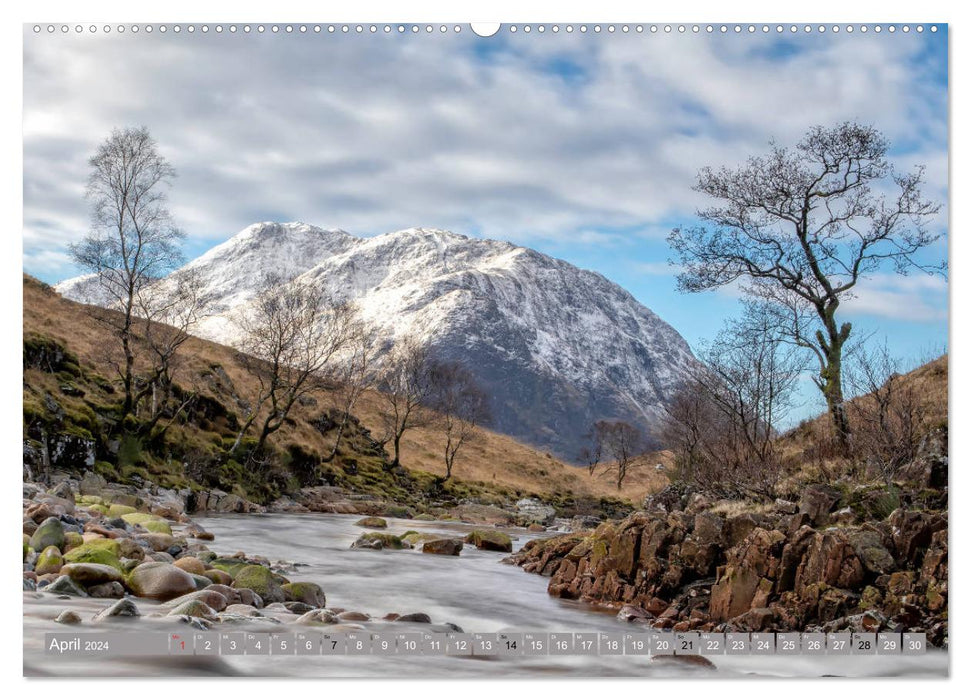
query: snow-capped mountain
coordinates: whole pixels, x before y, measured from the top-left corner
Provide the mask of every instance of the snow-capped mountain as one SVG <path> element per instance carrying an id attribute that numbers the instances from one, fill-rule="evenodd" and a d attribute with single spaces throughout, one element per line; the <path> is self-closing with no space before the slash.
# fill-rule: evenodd
<path id="1" fill-rule="evenodd" d="M 190 263 L 216 301 L 215 312 L 199 329 L 197 334 L 232 346 L 238 340 L 231 312 L 255 296 L 266 274 L 321 285 L 333 294 L 355 300 L 364 318 L 387 340 L 415 334 L 431 345 L 437 356 L 460 362 L 473 372 L 491 398 L 492 428 L 574 461 L 594 420 L 625 419 L 649 431 L 656 427 L 666 401 L 695 362 L 686 342 L 674 329 L 620 287 L 598 274 L 511 243 L 473 238 L 441 230 L 410 229 L 362 239 L 339 230 L 325 230 L 299 223 L 262 223 L 251 226 Z M 68 298 L 97 303 L 95 280 L 82 277 L 61 283 L 56 289 Z"/>

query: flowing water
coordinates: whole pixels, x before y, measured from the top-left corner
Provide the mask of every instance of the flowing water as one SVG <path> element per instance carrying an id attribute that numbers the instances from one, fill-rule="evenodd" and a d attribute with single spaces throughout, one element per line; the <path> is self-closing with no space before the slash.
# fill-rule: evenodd
<path id="1" fill-rule="evenodd" d="M 605 611 L 546 595 L 548 579 L 499 562 L 506 554 L 477 550 L 467 545 L 459 557 L 425 555 L 416 550 L 393 551 L 351 550 L 350 545 L 363 530 L 353 524 L 359 516 L 274 514 L 270 515 L 228 515 L 196 519 L 217 537 L 210 547 L 224 556 L 239 551 L 302 564 L 290 579 L 318 582 L 326 592 L 328 606 L 366 612 L 377 619 L 387 613 L 426 612 L 435 623 L 451 622 L 467 632 L 625 632 L 632 628 Z M 170 675 L 243 675 L 325 677 L 610 676 L 670 676 L 691 675 L 795 677 L 818 676 L 947 676 L 948 654 L 934 651 L 922 656 L 870 657 L 782 657 L 730 656 L 713 657 L 717 670 L 652 663 L 649 657 L 630 656 L 477 658 L 434 656 L 238 657 L 71 659 L 47 657 L 43 649 L 44 633 L 66 631 L 52 620 L 64 607 L 80 611 L 85 622 L 73 630 L 88 633 L 104 629 L 134 631 L 191 630 L 170 621 L 149 617 L 159 605 L 139 599 L 142 619 L 95 625 L 90 618 L 108 602 L 89 600 L 58 600 L 53 596 L 24 593 L 24 670 L 27 675 L 165 676 Z M 469 525 L 389 519 L 388 533 L 400 533 L 409 529 L 460 536 L 472 529 Z M 230 630 L 299 631 L 309 629 L 280 625 L 271 628 L 264 620 Z M 516 550 L 536 534 L 520 529 L 507 529 Z M 229 631 L 230 626 L 217 624 L 213 631 Z M 401 631 L 390 622 L 381 629 Z"/>

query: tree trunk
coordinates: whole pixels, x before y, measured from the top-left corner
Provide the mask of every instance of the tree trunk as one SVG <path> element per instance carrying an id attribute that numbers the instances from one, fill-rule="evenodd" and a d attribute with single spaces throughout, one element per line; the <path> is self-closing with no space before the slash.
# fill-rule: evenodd
<path id="1" fill-rule="evenodd" d="M 826 366 L 820 374 L 822 387 L 838 446 L 845 455 L 848 451 L 850 430 L 844 402 L 842 380 L 842 349 L 850 331 L 850 324 L 844 324 L 838 333 L 832 334 L 829 342 L 826 355 Z"/>
<path id="2" fill-rule="evenodd" d="M 125 371 L 123 380 L 125 395 L 122 410 L 122 420 L 133 412 L 134 408 L 134 355 L 131 346 L 131 339 L 128 332 L 122 333 L 122 341 L 125 358 Z"/>
<path id="3" fill-rule="evenodd" d="M 349 413 L 343 412 L 341 421 L 338 427 L 334 445 L 328 456 L 321 461 L 329 463 L 336 458 L 341 440 L 348 421 Z"/>
<path id="4" fill-rule="evenodd" d="M 400 461 L 399 457 L 400 453 L 400 446 L 401 434 L 396 432 L 393 439 L 393 459 L 390 465 L 390 468 L 394 468 L 400 466 Z"/>

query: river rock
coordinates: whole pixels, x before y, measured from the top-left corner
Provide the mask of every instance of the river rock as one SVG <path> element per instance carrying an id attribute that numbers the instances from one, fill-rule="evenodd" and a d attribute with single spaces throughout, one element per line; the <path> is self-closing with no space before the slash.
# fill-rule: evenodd
<path id="1" fill-rule="evenodd" d="M 105 565 L 121 570 L 119 555 L 120 548 L 116 539 L 96 538 L 85 542 L 67 552 L 64 556 L 65 561 L 71 563 L 88 563 Z"/>
<path id="2" fill-rule="evenodd" d="M 65 543 L 65 533 L 60 519 L 56 517 L 47 517 L 32 535 L 30 541 L 30 545 L 36 552 L 41 552 L 49 546 L 53 546 L 63 551 Z"/>
<path id="3" fill-rule="evenodd" d="M 300 602 L 318 608 L 324 608 L 326 605 L 326 597 L 324 591 L 318 584 L 310 582 L 294 582 L 281 585 L 281 588 L 287 601 L 294 602 Z"/>
<path id="4" fill-rule="evenodd" d="M 536 499 L 529 498 L 525 498 L 520 500 L 516 503 L 517 513 L 526 520 L 544 525 L 551 525 L 556 515 L 555 508 Z"/>
<path id="5" fill-rule="evenodd" d="M 512 546 L 511 538 L 504 533 L 494 530 L 473 530 L 465 537 L 465 542 L 475 545 L 478 549 L 505 552 L 512 552 Z"/>
<path id="6" fill-rule="evenodd" d="M 231 615 L 238 615 L 248 617 L 258 617 L 262 615 L 258 609 L 252 605 L 240 603 L 236 603 L 228 606 L 225 608 L 224 612 Z"/>
<path id="7" fill-rule="evenodd" d="M 122 575 L 119 570 L 111 566 L 106 565 L 83 562 L 65 564 L 60 571 L 63 574 L 69 576 L 74 580 L 86 586 L 109 582 L 122 580 Z"/>
<path id="8" fill-rule="evenodd" d="M 462 540 L 453 538 L 443 538 L 424 541 L 420 552 L 425 553 L 443 555 L 459 556 L 463 548 L 463 544 Z"/>
<path id="9" fill-rule="evenodd" d="M 429 615 L 425 613 L 418 612 L 416 613 L 410 613 L 398 616 L 395 621 L 398 622 L 414 623 L 427 624 L 431 624 L 432 621 Z"/>
<path id="10" fill-rule="evenodd" d="M 71 625 L 81 624 L 82 620 L 79 614 L 71 610 L 62 610 L 54 620 L 56 622 L 60 624 Z"/>
<path id="11" fill-rule="evenodd" d="M 63 565 L 64 561 L 60 551 L 56 546 L 50 545 L 43 550 L 38 557 L 34 567 L 35 572 L 40 575 L 54 573 L 58 573 Z"/>
<path id="12" fill-rule="evenodd" d="M 249 605 L 255 608 L 260 608 L 264 607 L 264 602 L 260 595 L 248 588 L 241 588 L 236 589 L 241 603 L 247 605 Z"/>
<path id="13" fill-rule="evenodd" d="M 129 587 L 137 596 L 166 601 L 196 590 L 196 584 L 192 577 L 184 571 L 170 564 L 157 562 L 146 562 L 136 566 L 129 575 L 128 579 Z"/>
<path id="14" fill-rule="evenodd" d="M 110 606 L 98 612 L 93 619 L 96 622 L 100 622 L 115 619 L 120 619 L 138 617 L 141 615 L 137 607 L 134 602 L 127 598 L 123 598 Z"/>
<path id="15" fill-rule="evenodd" d="M 72 580 L 69 576 L 61 575 L 44 589 L 47 592 L 78 597 L 88 597 L 87 593 L 79 584 Z"/>
<path id="16" fill-rule="evenodd" d="M 118 581 L 109 581 L 111 582 L 102 583 L 86 587 L 87 591 L 90 596 L 94 598 L 123 598 L 125 594 L 125 587 Z"/>
<path id="17" fill-rule="evenodd" d="M 167 616 L 179 616 L 183 615 L 195 618 L 199 618 L 211 621 L 215 621 L 217 618 L 216 611 L 201 600 L 195 599 L 190 599 L 183 602 L 169 612 Z"/>
<path id="18" fill-rule="evenodd" d="M 286 596 L 276 575 L 266 567 L 258 565 L 248 565 L 239 570 L 234 579 L 233 587 L 237 589 L 248 589 L 260 596 L 264 603 L 282 602 L 286 600 Z"/>
<path id="19" fill-rule="evenodd" d="M 337 615 L 326 609 L 318 609 L 304 613 L 293 622 L 293 624 L 304 625 L 327 625 L 336 624 L 340 621 Z"/>
<path id="20" fill-rule="evenodd" d="M 337 616 L 341 622 L 368 621 L 372 618 L 365 613 L 357 611 L 342 611 Z"/>
<path id="21" fill-rule="evenodd" d="M 165 609 L 172 610 L 189 601 L 195 600 L 203 602 L 210 608 L 217 612 L 225 610 L 230 604 L 226 596 L 216 590 L 204 589 L 204 590 L 193 592 L 167 602 L 162 606 Z"/>
<path id="22" fill-rule="evenodd" d="M 233 579 L 231 575 L 224 571 L 217 569 L 208 569 L 202 573 L 206 578 L 210 579 L 213 583 L 226 585 L 228 586 L 232 584 Z"/>
<path id="23" fill-rule="evenodd" d="M 362 527 L 382 529 L 387 528 L 388 525 L 386 520 L 380 517 L 374 516 L 370 516 L 361 519 L 355 522 L 355 525 Z"/>
<path id="24" fill-rule="evenodd" d="M 403 541 L 400 537 L 387 533 L 366 532 L 361 535 L 351 545 L 351 549 L 375 549 L 379 550 L 388 549 L 396 550 L 405 549 L 410 549 L 413 547 L 407 542 Z"/>
<path id="25" fill-rule="evenodd" d="M 186 556 L 176 560 L 174 563 L 175 566 L 191 574 L 195 574 L 205 576 L 207 569 L 206 565 L 198 558 L 190 556 Z"/>

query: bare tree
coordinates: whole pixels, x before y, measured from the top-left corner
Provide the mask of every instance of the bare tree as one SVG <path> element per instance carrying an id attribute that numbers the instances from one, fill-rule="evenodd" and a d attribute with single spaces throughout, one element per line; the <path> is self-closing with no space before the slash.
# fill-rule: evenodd
<path id="1" fill-rule="evenodd" d="M 776 427 L 791 407 L 796 384 L 805 365 L 803 351 L 783 341 L 772 323 L 772 317 L 760 314 L 761 306 L 752 304 L 742 319 L 729 322 L 721 333 L 699 353 L 704 363 L 668 407 L 668 415 L 662 434 L 666 445 L 673 450 L 681 478 L 717 495 L 771 497 L 782 473 L 782 461 L 776 445 Z"/>
<path id="2" fill-rule="evenodd" d="M 787 340 L 810 351 L 818 362 L 817 386 L 824 395 L 839 443 L 848 446 L 849 425 L 846 416 L 842 370 L 843 351 L 851 333 L 851 323 L 839 319 L 838 310 L 844 300 L 851 298 L 858 283 L 876 271 L 890 265 L 901 275 L 916 270 L 931 274 L 946 274 L 946 263 L 930 265 L 918 260 L 918 253 L 940 239 L 943 233 L 929 231 L 929 223 L 940 207 L 921 195 L 923 168 L 908 174 L 896 173 L 886 158 L 890 144 L 875 128 L 845 122 L 833 128 L 813 127 L 794 149 L 773 145 L 769 155 L 754 157 L 737 170 L 704 168 L 694 189 L 720 202 L 697 213 L 703 225 L 675 229 L 668 239 L 683 269 L 677 281 L 681 291 L 698 292 L 742 281 L 745 292 L 769 306 L 779 317 L 778 326 L 787 330 Z M 879 194 L 888 183 L 897 189 L 893 195 Z"/>
<path id="3" fill-rule="evenodd" d="M 185 235 L 176 228 L 167 207 L 166 188 L 175 176 L 175 170 L 158 151 L 156 143 L 145 127 L 114 130 L 89 161 L 92 169 L 87 188 L 87 196 L 92 205 L 92 230 L 82 241 L 70 247 L 72 258 L 80 268 L 96 276 L 101 294 L 114 313 L 94 310 L 95 318 L 108 327 L 120 343 L 124 359 L 118 370 L 124 389 L 124 397 L 121 413 L 122 420 L 136 409 L 136 346 L 134 331 L 139 296 L 143 290 L 182 262 L 179 244 Z"/>
<path id="4" fill-rule="evenodd" d="M 438 413 L 445 439 L 444 452 L 444 460 L 446 472 L 443 482 L 451 479 L 457 456 L 461 449 L 477 435 L 479 425 L 488 418 L 489 414 L 487 397 L 470 372 L 458 363 L 450 362 L 435 362 L 430 370 L 431 393 L 430 404 Z"/>
<path id="5" fill-rule="evenodd" d="M 331 361 L 346 344 L 353 322 L 353 309 L 348 303 L 331 299 L 323 290 L 308 283 L 296 282 L 281 283 L 273 277 L 266 277 L 263 282 L 261 291 L 236 319 L 241 335 L 242 363 L 256 380 L 257 389 L 248 414 L 241 427 L 232 450 L 236 452 L 246 432 L 259 420 L 256 445 L 247 458 L 252 465 L 262 458 L 268 437 L 282 427 L 297 402 L 319 388 L 325 371 Z"/>
<path id="6" fill-rule="evenodd" d="M 617 489 L 620 490 L 631 469 L 642 462 L 647 446 L 647 442 L 643 434 L 639 429 L 624 421 L 611 421 L 601 420 L 594 423 L 591 433 L 593 445 L 588 452 L 591 461 L 589 468 L 591 475 L 595 473 L 598 466 L 603 466 L 602 472 L 615 474 Z M 601 463 L 601 459 L 609 460 Z"/>
<path id="7" fill-rule="evenodd" d="M 148 419 L 141 431 L 148 435 L 164 416 L 169 419 L 163 431 L 187 408 L 195 397 L 195 393 L 176 398 L 173 391 L 173 375 L 178 363 L 178 354 L 198 323 L 208 312 L 211 300 L 206 293 L 202 279 L 194 271 L 184 270 L 175 273 L 165 280 L 140 289 L 136 296 L 137 327 L 141 343 L 147 351 L 148 374 L 136 378 L 137 391 L 133 402 L 136 413 L 142 400 L 149 399 Z"/>
<path id="8" fill-rule="evenodd" d="M 852 445 L 854 456 L 888 483 L 893 481 L 900 469 L 916 458 L 927 429 L 928 411 L 924 400 L 913 381 L 908 381 L 901 373 L 901 361 L 892 355 L 885 343 L 868 349 L 860 348 L 849 357 L 848 385 L 857 396 L 849 405 L 848 415 L 853 429 Z"/>
<path id="9" fill-rule="evenodd" d="M 432 360 L 427 346 L 415 337 L 406 337 L 396 341 L 384 359 L 379 376 L 378 387 L 382 393 L 383 404 L 382 417 L 384 430 L 383 443 L 392 442 L 393 458 L 388 468 L 400 466 L 401 439 L 405 432 L 412 428 L 426 425 L 430 417 L 426 407 L 432 395 L 433 386 L 431 379 Z"/>
<path id="10" fill-rule="evenodd" d="M 360 398 L 375 383 L 374 363 L 377 349 L 375 329 L 360 321 L 356 321 L 349 326 L 343 356 L 328 373 L 327 377 L 331 385 L 328 395 L 329 402 L 339 417 L 333 446 L 329 454 L 323 459 L 327 462 L 332 461 L 338 453 L 342 439 L 351 418 L 352 412 Z"/>

